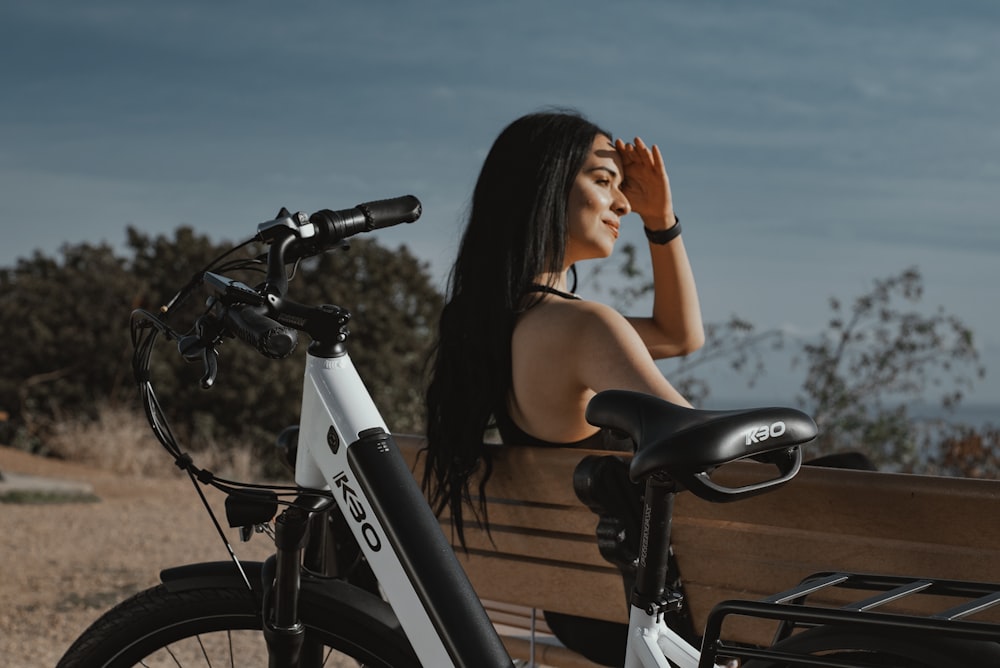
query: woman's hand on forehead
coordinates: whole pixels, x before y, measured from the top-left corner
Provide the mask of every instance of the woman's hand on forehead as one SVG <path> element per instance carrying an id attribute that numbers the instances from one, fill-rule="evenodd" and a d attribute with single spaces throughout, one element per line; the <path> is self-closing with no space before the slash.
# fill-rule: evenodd
<path id="1" fill-rule="evenodd" d="M 615 146 L 621 158 L 624 172 L 623 192 L 628 199 L 633 212 L 640 214 L 649 229 L 660 229 L 672 226 L 674 222 L 673 209 L 669 181 L 661 153 L 655 144 L 650 148 L 637 136 L 632 144 L 619 139 L 615 140 Z"/>

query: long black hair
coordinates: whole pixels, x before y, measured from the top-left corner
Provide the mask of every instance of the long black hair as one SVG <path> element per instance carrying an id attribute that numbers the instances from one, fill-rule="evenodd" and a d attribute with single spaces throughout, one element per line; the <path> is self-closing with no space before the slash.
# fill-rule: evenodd
<path id="1" fill-rule="evenodd" d="M 524 310 L 527 291 L 541 273 L 562 271 L 566 241 L 567 204 L 570 190 L 598 135 L 611 136 L 576 112 L 538 112 L 521 117 L 505 128 L 495 141 L 483 165 L 473 195 L 467 224 L 450 278 L 448 298 L 441 315 L 427 395 L 427 444 L 423 484 L 436 514 L 448 507 L 458 539 L 464 544 L 462 502 L 471 502 L 470 479 L 479 475 L 479 506 L 473 508 L 481 524 L 486 524 L 485 485 L 492 471 L 490 451 L 483 446 L 484 435 L 497 411 L 505 411 L 511 386 L 511 337 L 517 314 Z"/>

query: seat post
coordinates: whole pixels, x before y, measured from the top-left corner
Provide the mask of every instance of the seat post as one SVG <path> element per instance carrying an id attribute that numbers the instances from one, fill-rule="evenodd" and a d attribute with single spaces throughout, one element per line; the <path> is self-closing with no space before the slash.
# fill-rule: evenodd
<path id="1" fill-rule="evenodd" d="M 666 580 L 668 575 L 672 510 L 677 487 L 674 481 L 662 475 L 653 475 L 647 479 L 644 497 L 637 571 L 631 604 L 655 615 L 679 607 L 680 600 L 678 594 L 672 591 L 667 594 Z"/>

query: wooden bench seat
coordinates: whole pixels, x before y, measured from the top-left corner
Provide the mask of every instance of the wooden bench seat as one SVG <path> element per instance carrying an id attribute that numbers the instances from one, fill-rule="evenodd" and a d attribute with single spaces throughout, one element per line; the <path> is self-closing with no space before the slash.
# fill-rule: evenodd
<path id="1" fill-rule="evenodd" d="M 711 607 L 725 599 L 759 600 L 794 586 L 814 572 L 838 570 L 965 580 L 999 581 L 1000 573 L 1000 482 L 804 467 L 795 480 L 778 490 L 736 503 L 712 504 L 687 493 L 679 494 L 674 508 L 673 545 L 690 612 L 700 634 Z M 480 597 L 507 607 L 490 612 L 494 621 L 507 621 L 520 609 L 522 621 L 531 609 L 555 611 L 626 623 L 627 609 L 620 572 L 599 554 L 595 533 L 598 518 L 576 498 L 573 488 L 573 472 L 584 455 L 605 453 L 575 449 L 508 447 L 501 449 L 487 490 L 491 536 L 471 526 L 467 531 L 468 554 L 456 551 Z M 773 623 L 735 617 L 725 628 L 725 637 L 742 642 L 767 643 L 773 633 Z M 396 436 L 396 440 L 420 479 L 419 437 Z M 760 475 L 761 464 L 741 463 L 726 468 L 733 483 Z M 925 613 L 942 605 L 926 597 L 907 601 L 907 610 Z M 590 665 L 570 662 L 574 654 L 552 665 Z M 979 618 L 1000 621 L 1000 610 Z M 450 522 L 443 517 L 443 530 L 451 536 Z M 844 598 L 835 592 L 830 598 L 834 603 Z"/>

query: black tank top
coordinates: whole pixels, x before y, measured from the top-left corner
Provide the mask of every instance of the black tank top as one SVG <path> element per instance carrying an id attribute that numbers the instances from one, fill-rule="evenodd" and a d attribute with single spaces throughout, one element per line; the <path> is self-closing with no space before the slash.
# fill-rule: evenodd
<path id="1" fill-rule="evenodd" d="M 497 428 L 504 445 L 516 445 L 550 447 L 581 448 L 599 450 L 632 452 L 634 447 L 629 437 L 616 437 L 610 430 L 602 429 L 588 437 L 574 442 L 562 443 L 545 441 L 529 434 L 519 427 L 507 414 L 503 413 L 494 416 Z"/>

